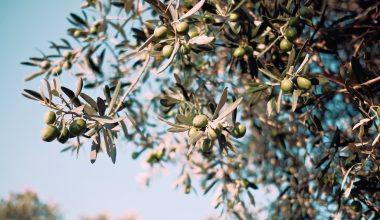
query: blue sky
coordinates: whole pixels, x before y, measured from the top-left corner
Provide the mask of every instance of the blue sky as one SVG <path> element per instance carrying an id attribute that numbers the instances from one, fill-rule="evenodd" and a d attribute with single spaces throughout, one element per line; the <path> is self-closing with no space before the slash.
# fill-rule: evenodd
<path id="1" fill-rule="evenodd" d="M 26 83 L 22 79 L 34 69 L 19 64 L 31 56 L 38 55 L 37 49 L 47 50 L 49 40 L 57 40 L 66 35 L 66 29 L 70 26 L 65 17 L 71 12 L 78 12 L 81 1 L 75 0 L 60 1 L 56 0 L 1 0 L 0 5 L 0 26 L 1 30 L 0 41 L 0 72 L 2 77 L 0 81 L 0 93 L 1 101 L 0 114 L 2 126 L 0 126 L 0 197 L 5 197 L 11 192 L 17 192 L 30 188 L 34 190 L 46 201 L 53 201 L 59 204 L 66 218 L 64 219 L 78 219 L 81 214 L 93 214 L 106 211 L 114 217 L 121 216 L 129 210 L 135 210 L 140 218 L 144 220 L 162 219 L 169 220 L 180 219 L 185 220 L 204 219 L 211 214 L 216 214 L 211 204 L 211 196 L 184 195 L 181 190 L 174 191 L 172 186 L 178 170 L 170 169 L 168 175 L 155 178 L 149 188 L 141 189 L 135 180 L 138 173 L 141 169 L 139 162 L 130 159 L 131 145 L 119 150 L 116 166 L 105 156 L 101 154 L 94 166 L 89 163 L 88 156 L 88 151 L 81 151 L 78 159 L 74 156 L 67 153 L 60 153 L 62 147 L 58 142 L 48 143 L 41 142 L 40 131 L 43 127 L 43 115 L 46 109 L 20 95 L 23 88 L 37 89 L 40 85 L 38 80 Z"/>

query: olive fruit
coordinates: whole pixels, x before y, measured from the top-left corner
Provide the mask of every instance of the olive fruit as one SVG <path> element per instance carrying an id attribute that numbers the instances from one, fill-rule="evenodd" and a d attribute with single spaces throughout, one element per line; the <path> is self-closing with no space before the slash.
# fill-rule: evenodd
<path id="1" fill-rule="evenodd" d="M 61 74 L 62 70 L 60 66 L 58 66 L 54 67 L 51 71 L 51 73 L 55 76 L 57 76 Z"/>
<path id="2" fill-rule="evenodd" d="M 161 27 L 156 28 L 154 32 L 154 36 L 159 39 L 165 38 L 167 35 L 168 31 L 167 27 L 163 26 L 159 26 Z"/>
<path id="3" fill-rule="evenodd" d="M 190 137 L 195 134 L 195 132 L 199 131 L 198 130 L 197 128 L 193 127 L 192 126 L 189 130 L 188 135 Z"/>
<path id="4" fill-rule="evenodd" d="M 310 80 L 304 77 L 297 77 L 297 84 L 298 88 L 304 90 L 308 90 L 310 89 L 312 85 Z"/>
<path id="5" fill-rule="evenodd" d="M 80 30 L 75 30 L 73 34 L 73 36 L 77 38 L 83 36 L 84 36 L 84 32 Z"/>
<path id="6" fill-rule="evenodd" d="M 300 21 L 298 17 L 291 17 L 289 20 L 288 25 L 294 27 L 298 26 L 299 25 L 299 21 Z"/>
<path id="7" fill-rule="evenodd" d="M 98 27 L 94 25 L 94 26 L 91 27 L 89 31 L 91 35 L 92 34 L 96 34 L 98 30 Z"/>
<path id="8" fill-rule="evenodd" d="M 140 153 L 136 152 L 133 152 L 132 155 L 132 159 L 137 159 L 139 157 Z"/>
<path id="9" fill-rule="evenodd" d="M 380 118 L 380 107 L 377 107 L 377 114 Z"/>
<path id="10" fill-rule="evenodd" d="M 51 125 L 47 125 L 42 131 L 41 133 L 41 137 L 43 141 L 50 142 L 57 138 L 58 134 L 59 133 L 57 128 L 56 127 Z"/>
<path id="11" fill-rule="evenodd" d="M 282 91 L 287 92 L 291 92 L 293 89 L 293 83 L 290 79 L 286 78 L 287 79 L 283 79 L 281 82 L 281 85 L 280 86 Z"/>
<path id="12" fill-rule="evenodd" d="M 67 70 L 71 68 L 72 66 L 71 62 L 69 61 L 65 61 L 63 64 L 63 68 Z"/>
<path id="13" fill-rule="evenodd" d="M 285 32 L 285 35 L 288 40 L 293 41 L 297 38 L 298 35 L 297 30 L 296 28 L 292 27 L 288 27 Z"/>
<path id="14" fill-rule="evenodd" d="M 328 83 L 322 85 L 322 89 L 321 90 L 323 94 L 325 94 L 331 92 L 333 90 L 332 86 Z"/>
<path id="15" fill-rule="evenodd" d="M 207 138 L 203 140 L 201 148 L 202 152 L 205 153 L 211 152 L 212 148 L 212 141 L 209 139 Z"/>
<path id="16" fill-rule="evenodd" d="M 205 16 L 204 14 L 202 18 L 203 22 L 205 22 L 206 24 L 210 24 L 214 22 L 214 20 L 213 16 L 209 14 L 205 14 Z"/>
<path id="17" fill-rule="evenodd" d="M 193 28 L 188 31 L 188 35 L 191 39 L 192 38 L 199 36 L 199 31 L 195 28 Z"/>
<path id="18" fill-rule="evenodd" d="M 214 128 L 209 128 L 207 132 L 207 135 L 209 139 L 214 140 L 218 138 L 220 136 L 221 132 L 220 128 L 216 127 L 218 128 L 212 129 Z"/>
<path id="19" fill-rule="evenodd" d="M 352 210 L 356 212 L 360 212 L 362 210 L 362 206 L 360 202 L 358 201 L 353 201 L 352 203 L 351 201 L 350 207 Z"/>
<path id="20" fill-rule="evenodd" d="M 208 123 L 208 119 L 206 115 L 201 114 L 196 116 L 195 116 L 192 122 L 192 123 L 194 127 L 199 129 L 205 127 Z"/>
<path id="21" fill-rule="evenodd" d="M 254 50 L 252 46 L 247 45 L 247 46 L 244 47 L 245 51 L 245 54 L 249 55 L 253 55 L 252 54 Z"/>
<path id="22" fill-rule="evenodd" d="M 189 185 L 185 185 L 183 191 L 184 189 L 184 193 L 189 194 L 191 191 L 191 186 Z"/>
<path id="23" fill-rule="evenodd" d="M 181 22 L 177 24 L 176 27 L 176 31 L 180 34 L 186 34 L 189 30 L 189 26 L 187 22 Z"/>
<path id="24" fill-rule="evenodd" d="M 185 44 L 181 45 L 181 46 L 180 50 L 181 54 L 186 55 L 190 53 L 191 51 L 191 49 L 189 45 L 188 44 Z"/>
<path id="25" fill-rule="evenodd" d="M 69 131 L 71 135 L 75 136 L 79 136 L 80 135 L 85 131 L 86 127 L 86 121 L 82 119 L 77 119 L 71 123 L 69 127 Z"/>
<path id="26" fill-rule="evenodd" d="M 299 11 L 300 15 L 305 18 L 311 18 L 313 16 L 313 12 L 311 8 L 304 6 L 300 8 Z"/>
<path id="27" fill-rule="evenodd" d="M 292 48 L 292 44 L 288 39 L 284 38 L 283 38 L 280 43 L 280 48 L 282 51 L 287 52 L 291 50 Z"/>
<path id="28" fill-rule="evenodd" d="M 240 59 L 244 57 L 245 53 L 245 49 L 243 47 L 239 47 L 235 49 L 233 53 L 233 57 L 234 57 L 238 59 Z"/>
<path id="29" fill-rule="evenodd" d="M 162 50 L 162 56 L 166 58 L 169 58 L 172 54 L 174 48 L 172 47 L 174 46 L 169 45 L 165 45 Z"/>
<path id="30" fill-rule="evenodd" d="M 46 69 L 45 70 L 49 68 L 50 68 L 50 62 L 47 60 L 43 60 L 45 61 L 42 61 L 40 65 L 42 69 Z"/>
<path id="31" fill-rule="evenodd" d="M 48 111 L 50 112 L 46 112 L 44 116 L 45 123 L 49 125 L 54 123 L 56 120 L 56 114 L 52 111 Z"/>
<path id="32" fill-rule="evenodd" d="M 246 126 L 242 124 L 239 123 L 235 125 L 232 131 L 232 135 L 236 138 L 240 138 L 244 136 L 246 132 Z"/>
<path id="33" fill-rule="evenodd" d="M 229 16 L 229 20 L 232 22 L 237 22 L 239 18 L 239 15 L 236 13 L 231 13 Z"/>
<path id="34" fill-rule="evenodd" d="M 63 55 L 65 58 L 66 59 L 71 59 L 74 54 L 70 51 L 65 51 Z"/>
<path id="35" fill-rule="evenodd" d="M 57 138 L 58 141 L 63 144 L 66 143 L 67 140 L 69 139 L 70 135 L 69 131 L 67 127 L 63 127 L 63 129 L 61 129 L 61 130 L 58 137 Z"/>

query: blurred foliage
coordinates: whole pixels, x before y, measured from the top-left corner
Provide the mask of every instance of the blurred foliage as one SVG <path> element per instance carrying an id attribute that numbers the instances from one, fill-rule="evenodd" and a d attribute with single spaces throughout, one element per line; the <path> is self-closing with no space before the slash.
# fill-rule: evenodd
<path id="1" fill-rule="evenodd" d="M 354 219 L 359 218 L 376 219 L 380 216 L 379 105 L 380 73 L 379 38 L 379 2 L 368 0 L 313 0 L 208 1 L 178 0 L 174 1 L 86 0 L 81 6 L 83 10 L 78 14 L 70 14 L 68 20 L 73 26 L 67 30 L 70 38 L 51 43 L 51 51 L 32 58 L 22 63 L 38 69 L 24 80 L 43 77 L 40 91 L 25 89 L 22 95 L 43 105 L 55 114 L 46 119 L 46 126 L 41 135 L 43 140 L 65 143 L 63 150 L 79 153 L 82 147 L 90 146 L 90 161 L 94 164 L 99 153 L 105 152 L 115 164 L 118 147 L 124 143 L 133 146 L 132 159 L 143 158 L 151 169 L 141 175 L 140 181 L 149 184 L 150 176 L 167 164 L 174 163 L 181 169 L 176 184 L 186 193 L 196 192 L 198 187 L 193 180 L 198 180 L 204 195 L 212 190 L 215 195 L 214 206 L 220 208 L 223 218 L 251 219 L 256 213 L 254 191 L 259 187 L 275 187 L 279 196 L 263 210 L 274 219 L 326 219 L 333 218 Z M 63 86 L 60 77 L 65 74 L 78 80 L 76 86 Z"/>
<path id="2" fill-rule="evenodd" d="M 22 193 L 11 193 L 8 199 L 0 199 L 0 219 L 7 220 L 54 220 L 61 219 L 61 215 L 56 205 L 42 202 L 38 197 L 38 195 L 32 191 L 28 190 Z"/>

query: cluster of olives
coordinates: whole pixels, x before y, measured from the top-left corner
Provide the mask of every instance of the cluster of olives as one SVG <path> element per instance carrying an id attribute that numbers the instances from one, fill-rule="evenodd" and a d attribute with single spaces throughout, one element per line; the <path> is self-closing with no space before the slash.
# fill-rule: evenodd
<path id="1" fill-rule="evenodd" d="M 307 78 L 300 76 L 297 77 L 292 79 L 288 78 L 283 79 L 280 84 L 281 90 L 284 92 L 289 93 L 293 91 L 294 87 L 294 80 L 296 83 L 297 88 L 306 91 L 310 89 L 311 89 L 312 85 L 311 81 Z"/>
<path id="2" fill-rule="evenodd" d="M 299 17 L 291 17 L 290 19 L 289 17 L 288 25 L 285 31 L 285 37 L 281 40 L 280 45 L 280 49 L 285 52 L 287 52 L 291 50 L 293 46 L 293 42 L 297 39 L 299 34 L 302 30 L 302 26 L 300 25 L 300 21 Z M 305 6 L 300 8 L 299 13 L 301 17 L 309 19 L 312 18 L 313 14 L 311 8 Z"/>
<path id="3" fill-rule="evenodd" d="M 188 35 L 190 39 L 200 35 L 196 28 L 190 29 L 189 24 L 186 22 L 180 22 L 175 25 L 175 30 L 178 34 L 183 36 Z M 165 26 L 159 26 L 161 27 L 157 27 L 154 31 L 154 37 L 159 40 L 166 38 L 169 32 L 168 28 Z M 162 56 L 166 58 L 168 58 L 172 55 L 174 48 L 171 44 L 166 44 L 168 45 L 163 46 L 161 50 Z M 187 44 L 185 43 L 181 45 L 180 52 L 183 54 L 189 54 L 191 51 L 191 47 Z M 156 48 L 159 49 L 161 48 Z"/>
<path id="4" fill-rule="evenodd" d="M 219 125 L 214 128 L 210 127 L 212 126 L 207 126 L 208 124 L 208 117 L 205 115 L 201 114 L 194 116 L 192 123 L 192 127 L 189 129 L 188 134 L 189 137 L 193 136 L 194 133 L 200 130 L 202 130 L 206 131 L 207 137 L 203 138 L 202 141 L 201 145 L 201 149 L 203 153 L 210 153 L 212 150 L 212 146 L 214 145 L 214 141 L 221 135 L 222 127 L 223 126 Z M 238 138 L 240 138 L 244 136 L 246 132 L 246 127 L 240 123 L 236 123 L 232 129 L 231 133 L 233 137 Z"/>
<path id="5" fill-rule="evenodd" d="M 57 76 L 61 74 L 62 72 L 62 68 L 66 69 L 67 70 L 71 68 L 72 66 L 72 59 L 74 58 L 74 54 L 73 53 L 69 51 L 65 51 L 64 56 L 64 60 L 60 63 L 54 66 L 51 70 L 52 75 Z M 49 60 L 43 60 L 40 65 L 42 69 L 47 70 L 50 68 L 51 64 Z"/>
<path id="6" fill-rule="evenodd" d="M 44 118 L 46 125 L 46 127 L 42 130 L 41 135 L 42 140 L 47 142 L 51 142 L 56 139 L 61 143 L 66 143 L 69 138 L 81 135 L 86 129 L 86 121 L 82 119 L 77 119 L 72 122 L 69 127 L 69 130 L 66 126 L 61 126 L 58 128 L 55 126 L 57 117 L 55 113 L 51 111 L 50 111 L 46 113 Z"/>

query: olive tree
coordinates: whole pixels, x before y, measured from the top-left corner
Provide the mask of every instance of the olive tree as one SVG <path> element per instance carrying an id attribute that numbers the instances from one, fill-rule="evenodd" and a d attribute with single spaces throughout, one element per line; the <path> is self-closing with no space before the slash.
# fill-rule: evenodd
<path id="1" fill-rule="evenodd" d="M 380 218 L 379 106 L 380 73 L 379 40 L 379 1 L 361 0 L 324 0 L 320 1 L 282 0 L 241 1 L 235 0 L 178 0 L 174 1 L 152 0 L 139 1 L 127 0 L 86 0 L 81 4 L 82 12 L 67 17 L 72 26 L 68 31 L 68 37 L 51 43 L 51 50 L 22 63 L 38 69 L 24 80 L 41 79 L 41 89 L 25 89 L 22 95 L 39 103 L 48 110 L 45 116 L 46 127 L 40 135 L 44 141 L 58 141 L 64 144 L 63 150 L 78 153 L 83 149 L 88 152 L 91 163 L 95 162 L 99 154 L 106 155 L 115 163 L 117 150 L 125 143 L 133 147 L 132 159 L 142 158 L 152 169 L 174 163 L 180 168 L 176 185 L 189 194 L 200 188 L 204 194 L 211 192 L 215 194 L 214 204 L 226 218 L 250 219 L 255 215 L 253 190 L 259 187 L 273 186 L 280 192 L 272 204 L 267 204 L 266 211 L 271 218 L 287 219 L 342 218 Z M 61 78 L 66 75 L 77 80 L 76 85 L 63 85 Z M 148 183 L 150 173 L 145 176 Z"/>
<path id="2" fill-rule="evenodd" d="M 0 219 L 6 219 L 29 220 L 52 220 L 61 219 L 61 215 L 58 207 L 54 204 L 45 203 L 40 200 L 35 192 L 28 190 L 24 192 L 20 193 L 11 193 L 8 198 L 4 198 L 0 200 Z"/>

